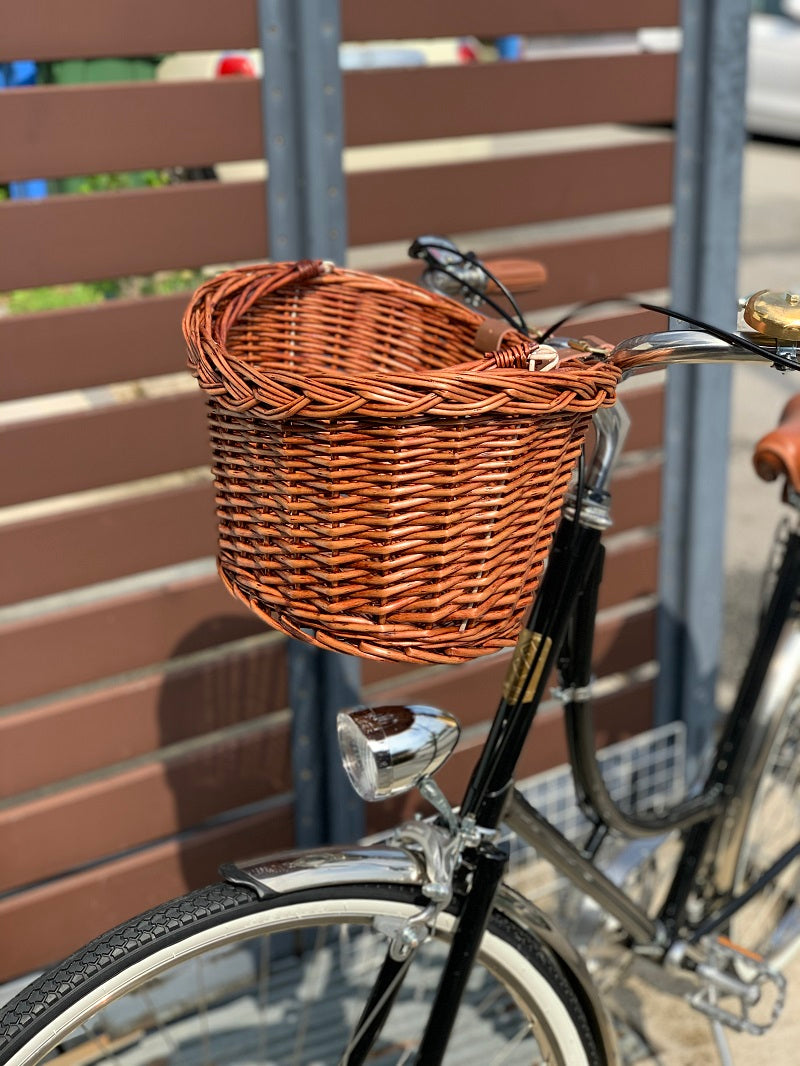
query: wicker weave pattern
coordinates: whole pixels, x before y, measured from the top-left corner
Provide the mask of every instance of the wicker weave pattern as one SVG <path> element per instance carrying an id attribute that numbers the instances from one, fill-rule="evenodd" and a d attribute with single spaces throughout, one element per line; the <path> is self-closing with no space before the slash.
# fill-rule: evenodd
<path id="1" fill-rule="evenodd" d="M 281 630 L 326 647 L 373 657 L 425 662 L 454 662 L 512 644 L 540 575 L 587 421 L 598 405 L 612 403 L 619 372 L 613 365 L 578 359 L 546 373 L 528 370 L 534 346 L 517 334 L 514 347 L 481 357 L 472 346 L 482 317 L 460 305 L 406 284 L 312 262 L 244 269 L 223 274 L 197 291 L 183 323 L 193 370 L 208 396 L 219 526 L 219 567 L 225 585 L 254 611 Z"/>

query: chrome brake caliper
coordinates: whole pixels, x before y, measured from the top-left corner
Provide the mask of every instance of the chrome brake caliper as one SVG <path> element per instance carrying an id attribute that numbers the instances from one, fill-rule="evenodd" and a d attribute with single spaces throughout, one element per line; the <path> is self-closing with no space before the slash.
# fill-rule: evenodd
<path id="1" fill-rule="evenodd" d="M 447 828 L 430 821 L 417 820 L 401 824 L 392 834 L 391 843 L 419 854 L 423 861 L 426 877 L 421 890 L 430 903 L 416 914 L 405 920 L 379 916 L 375 918 L 374 926 L 390 940 L 390 956 L 398 961 L 404 960 L 433 933 L 439 914 L 449 905 L 452 898 L 454 877 L 465 848 L 478 846 L 487 834 L 477 827 L 471 818 L 458 819 L 432 779 L 426 779 L 419 788 L 447 820 Z"/>

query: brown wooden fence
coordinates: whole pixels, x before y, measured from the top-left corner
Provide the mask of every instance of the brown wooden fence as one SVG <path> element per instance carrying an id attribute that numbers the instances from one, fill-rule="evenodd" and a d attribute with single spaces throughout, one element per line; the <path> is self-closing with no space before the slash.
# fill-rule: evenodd
<path id="1" fill-rule="evenodd" d="M 123 298 L 83 307 L 0 317 L 0 542 L 4 564 L 0 613 L 0 691 L 0 979 L 29 971 L 66 953 L 102 928 L 213 876 L 220 860 L 292 844 L 292 792 L 284 642 L 224 594 L 213 571 L 214 518 L 201 399 L 175 377 L 185 361 L 178 325 L 186 294 Z M 409 278 L 416 274 L 393 244 L 427 231 L 467 235 L 486 252 L 530 251 L 549 265 L 551 284 L 523 304 L 537 318 L 556 305 L 666 287 L 670 204 L 672 142 L 662 129 L 633 133 L 621 124 L 664 124 L 674 114 L 675 56 L 630 52 L 569 54 L 522 62 L 353 71 L 344 75 L 347 142 L 352 149 L 415 141 L 417 147 L 351 170 L 346 181 L 351 243 L 361 263 Z M 264 258 L 268 248 L 263 181 L 207 182 L 0 203 L 0 292 Z M 252 80 L 48 85 L 0 91 L 0 181 L 206 164 L 255 158 L 263 152 L 258 85 Z M 611 537 L 595 668 L 600 676 L 634 671 L 631 682 L 597 707 L 599 741 L 615 741 L 651 724 L 652 684 L 635 671 L 653 658 L 657 575 L 662 393 L 655 384 L 629 394 L 634 426 L 617 484 L 617 525 Z M 171 0 L 63 0 L 56 19 L 47 0 L 18 0 L 0 38 L 0 60 L 144 55 L 257 46 L 255 0 Z M 524 0 L 408 0 L 398 5 L 342 0 L 343 37 L 349 41 L 495 35 L 629 34 L 642 25 L 675 25 L 677 0 L 530 4 Z M 442 776 L 452 791 L 462 784 L 490 713 L 505 660 L 502 656 L 457 667 L 363 666 L 366 700 L 438 702 L 458 712 L 467 727 L 465 742 Z M 560 719 L 553 708 L 538 722 L 521 768 L 528 774 L 564 760 Z M 651 315 L 628 312 L 583 326 L 613 339 L 659 326 Z M 401 813 L 400 803 L 375 809 L 370 829 Z M 426 145 L 463 137 L 446 157 L 428 155 Z M 547 141 L 544 130 L 575 131 Z"/>

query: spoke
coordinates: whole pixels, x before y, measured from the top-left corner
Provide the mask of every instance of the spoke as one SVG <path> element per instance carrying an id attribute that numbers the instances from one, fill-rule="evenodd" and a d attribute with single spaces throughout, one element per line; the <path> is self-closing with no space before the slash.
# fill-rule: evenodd
<path id="1" fill-rule="evenodd" d="M 258 946 L 257 1008 L 260 1022 L 258 1039 L 260 1060 L 266 1062 L 268 1050 L 267 1026 L 270 984 L 270 954 L 271 942 L 269 936 L 260 936 Z"/>
<path id="2" fill-rule="evenodd" d="M 91 1028 L 87 1023 L 83 1023 L 81 1027 L 87 1034 L 93 1046 L 90 1050 L 81 1044 L 79 1059 L 81 1066 L 91 1066 L 94 1062 L 109 1061 L 118 1061 L 116 1042 L 105 1029 L 100 1027 L 100 1018 L 94 1018 L 91 1023 Z M 59 1055 L 65 1054 L 62 1050 Z"/>
<path id="3" fill-rule="evenodd" d="M 293 1058 L 293 1063 L 299 1063 L 307 1032 L 309 1020 L 318 999 L 314 993 L 319 982 L 320 970 L 325 969 L 330 972 L 330 959 L 326 959 L 327 967 L 323 961 L 323 955 L 321 949 L 327 936 L 327 926 L 320 926 L 317 931 L 313 950 L 312 959 L 317 961 L 317 966 L 312 962 L 306 970 L 302 985 L 298 990 L 298 994 L 304 1003 L 302 1012 L 298 1021 Z M 312 987 L 307 988 L 309 981 Z"/>
<path id="4" fill-rule="evenodd" d="M 412 953 L 397 973 L 381 997 L 371 1011 L 351 1037 L 341 1057 L 340 1062 L 347 1062 L 351 1053 L 374 1020 L 379 1014 L 387 1000 L 394 994 L 396 988 L 404 979 L 414 955 Z"/>
<path id="5" fill-rule="evenodd" d="M 522 1043 L 532 1032 L 532 1028 L 529 1024 L 525 1023 L 519 1029 L 513 1038 L 507 1042 L 503 1050 L 496 1056 L 492 1060 L 491 1066 L 502 1066 L 502 1064 L 509 1061 L 511 1056 Z M 540 1062 L 544 1063 L 543 1058 Z"/>
<path id="6" fill-rule="evenodd" d="M 205 1056 L 207 1066 L 214 1066 L 211 1049 L 211 1039 L 208 1014 L 208 1009 L 209 999 L 207 989 L 204 978 L 204 959 L 197 959 L 197 981 L 199 993 L 198 1000 L 198 1005 L 202 1011 L 202 1037 Z"/>
<path id="7" fill-rule="evenodd" d="M 172 1055 L 177 1052 L 177 1045 L 161 1019 L 156 1005 L 153 1000 L 152 995 L 145 986 L 143 995 L 150 1007 L 150 1013 L 155 1023 L 156 1028 L 159 1034 Z"/>

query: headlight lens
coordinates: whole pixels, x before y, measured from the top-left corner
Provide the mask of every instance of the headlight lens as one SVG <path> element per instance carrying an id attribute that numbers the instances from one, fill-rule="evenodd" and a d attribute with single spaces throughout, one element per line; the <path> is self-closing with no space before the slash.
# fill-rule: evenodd
<path id="1" fill-rule="evenodd" d="M 397 795 L 417 786 L 424 777 L 432 775 L 442 765 L 454 748 L 460 733 L 458 722 L 450 715 L 435 708 L 423 706 L 389 706 L 340 712 L 337 721 L 338 737 L 345 770 L 357 793 L 365 800 L 372 801 Z"/>
<path id="2" fill-rule="evenodd" d="M 344 767 L 350 781 L 356 792 L 364 799 L 371 802 L 378 798 L 379 775 L 377 761 L 373 754 L 367 739 L 351 716 L 343 711 L 337 718 L 338 741 Z"/>

